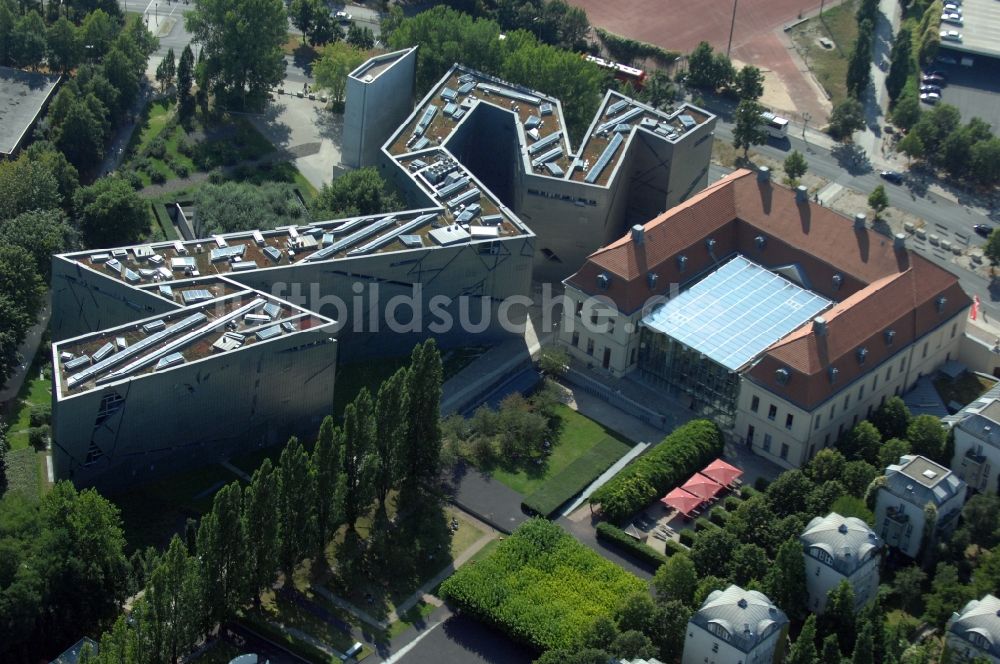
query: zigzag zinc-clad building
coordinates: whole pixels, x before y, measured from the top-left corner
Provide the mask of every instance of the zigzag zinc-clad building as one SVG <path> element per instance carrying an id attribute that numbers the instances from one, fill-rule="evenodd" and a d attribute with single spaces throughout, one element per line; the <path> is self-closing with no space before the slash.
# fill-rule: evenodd
<path id="1" fill-rule="evenodd" d="M 383 145 L 380 171 L 419 205 L 424 193 L 407 174 L 420 172 L 444 153 L 460 162 L 526 223 L 539 238 L 533 271 L 536 281 L 561 280 L 574 271 L 590 253 L 621 235 L 630 224 L 645 222 L 706 187 L 716 116 L 686 102 L 666 113 L 609 90 L 577 149 L 572 147 L 560 100 L 456 64 L 445 74 Z M 370 75 L 372 68 L 362 64 L 352 78 L 345 116 L 364 117 L 382 112 L 390 89 L 400 78 L 386 73 L 413 60 L 410 51 L 398 52 L 399 63 L 381 60 L 378 75 Z M 367 132 L 365 142 L 377 140 L 377 132 Z M 370 146 L 361 146 L 362 155 L 372 152 Z"/>
<path id="2" fill-rule="evenodd" d="M 689 105 L 666 115 L 609 91 L 579 151 L 571 152 L 559 101 L 455 65 L 401 126 L 404 104 L 379 105 L 393 89 L 405 93 L 416 55 L 413 49 L 375 57 L 353 72 L 344 122 L 373 115 L 349 150 L 359 163 L 379 153 L 384 174 L 404 192 L 413 210 L 220 235 L 209 238 L 69 253 L 53 257 L 53 458 L 57 477 L 113 489 L 314 431 L 331 406 L 337 362 L 407 352 L 414 342 L 432 334 L 445 344 L 467 342 L 472 326 L 480 343 L 512 332 L 498 317 L 506 298 L 530 293 L 532 276 L 563 275 L 629 219 L 658 212 L 705 186 L 715 118 Z M 521 217 L 546 231 L 540 252 L 537 236 Z"/>
<path id="3" fill-rule="evenodd" d="M 954 275 L 906 248 L 904 236 L 887 237 L 867 227 L 863 213 L 852 220 L 810 201 L 804 186 L 794 191 L 773 183 L 766 168 L 757 173 L 740 170 L 590 256 L 581 269 L 565 281 L 567 301 L 558 338 L 577 359 L 621 377 L 633 371 L 656 399 L 680 401 L 693 411 L 717 420 L 732 437 L 785 468 L 800 467 L 820 449 L 828 447 L 891 396 L 900 394 L 957 354 L 970 301 Z"/>

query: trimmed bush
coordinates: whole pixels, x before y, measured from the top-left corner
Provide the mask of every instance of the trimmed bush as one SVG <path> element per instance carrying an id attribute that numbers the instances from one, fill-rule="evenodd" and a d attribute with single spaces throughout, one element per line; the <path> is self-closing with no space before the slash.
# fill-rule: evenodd
<path id="1" fill-rule="evenodd" d="M 695 531 L 699 531 L 711 529 L 716 529 L 720 527 L 713 523 L 704 517 L 700 517 L 694 521 L 694 527 Z"/>
<path id="2" fill-rule="evenodd" d="M 770 482 L 766 477 L 761 476 L 754 481 L 753 488 L 761 492 L 765 492 L 770 484 Z"/>
<path id="3" fill-rule="evenodd" d="M 692 546 L 694 539 L 694 532 L 690 529 L 684 529 L 679 532 L 679 537 L 680 543 L 688 547 Z"/>
<path id="4" fill-rule="evenodd" d="M 635 539 L 616 526 L 607 522 L 600 522 L 596 528 L 597 538 L 610 543 L 653 567 L 658 567 L 667 561 L 668 556 L 660 553 L 648 545 Z"/>
<path id="5" fill-rule="evenodd" d="M 39 427 L 43 425 L 50 424 L 51 420 L 51 405 L 42 403 L 44 404 L 33 404 L 30 406 L 29 417 L 29 422 L 31 427 Z"/>
<path id="6" fill-rule="evenodd" d="M 723 504 L 728 512 L 735 512 L 738 508 L 742 501 L 740 498 L 734 495 L 732 495 L 725 498 Z"/>
<path id="7" fill-rule="evenodd" d="M 152 171 L 150 174 L 150 179 L 152 183 L 157 184 L 162 184 L 166 182 L 167 178 L 165 174 L 160 171 Z"/>
<path id="8" fill-rule="evenodd" d="M 721 454 L 723 447 L 723 438 L 717 426 L 709 420 L 694 420 L 678 428 L 652 449 L 632 462 L 590 497 L 590 504 L 600 504 L 603 514 L 612 522 L 619 522 L 680 484 L 697 471 Z"/>
<path id="9" fill-rule="evenodd" d="M 749 499 L 757 495 L 761 494 L 761 492 L 749 486 L 743 486 L 740 490 L 740 497 L 744 500 Z"/>
<path id="10" fill-rule="evenodd" d="M 665 542 L 665 547 L 668 557 L 676 553 L 687 553 L 689 548 L 674 540 L 670 539 Z M 687 530 L 682 530 L 681 534 L 688 532 Z"/>
<path id="11" fill-rule="evenodd" d="M 516 640 L 542 650 L 571 647 L 581 642 L 595 620 L 601 617 L 612 618 L 630 594 L 646 590 L 645 583 L 580 543 L 552 522 L 535 518 L 524 523 L 491 553 L 473 565 L 464 565 L 440 586 L 441 596 L 475 618 L 497 627 Z"/>
<path id="12" fill-rule="evenodd" d="M 709 514 L 709 520 L 714 524 L 724 528 L 730 517 L 730 513 L 721 506 L 714 507 Z"/>

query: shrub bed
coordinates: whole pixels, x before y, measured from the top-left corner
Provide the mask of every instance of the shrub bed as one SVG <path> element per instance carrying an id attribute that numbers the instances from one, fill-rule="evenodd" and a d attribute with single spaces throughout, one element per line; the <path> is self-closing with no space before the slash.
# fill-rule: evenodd
<path id="1" fill-rule="evenodd" d="M 441 585 L 440 592 L 443 597 L 474 617 L 497 627 L 516 640 L 540 649 L 566 648 L 580 643 L 597 617 L 612 617 L 629 595 L 646 589 L 645 583 L 578 542 L 555 524 L 536 517 L 524 523 L 490 554 L 473 565 L 464 565 Z"/>
<path id="2" fill-rule="evenodd" d="M 695 531 L 699 531 L 711 529 L 716 529 L 720 527 L 713 523 L 704 517 L 700 517 L 695 520 L 694 525 Z"/>
<path id="3" fill-rule="evenodd" d="M 621 529 L 607 522 L 600 522 L 596 528 L 597 538 L 610 543 L 624 550 L 647 564 L 657 567 L 667 561 L 668 556 L 661 553 L 644 543 L 630 536 Z M 671 549 L 670 556 L 675 552 Z"/>
<path id="4" fill-rule="evenodd" d="M 742 501 L 740 498 L 734 495 L 732 495 L 725 498 L 723 502 L 725 509 L 729 512 L 735 512 L 738 508 Z"/>
<path id="5" fill-rule="evenodd" d="M 724 527 L 730 518 L 730 514 L 727 510 L 720 506 L 713 508 L 709 514 L 709 520 L 714 524 L 721 527 Z"/>
<path id="6" fill-rule="evenodd" d="M 522 504 L 522 509 L 530 514 L 535 514 L 550 518 L 563 504 L 582 491 L 597 477 L 611 466 L 620 456 L 621 443 L 612 438 L 605 438 L 584 454 L 572 462 L 526 497 Z"/>
<path id="7" fill-rule="evenodd" d="M 740 490 L 740 497 L 744 500 L 749 499 L 761 493 L 761 492 L 749 486 L 743 486 Z"/>
<path id="8" fill-rule="evenodd" d="M 611 521 L 618 522 L 683 482 L 689 476 L 721 454 L 723 447 L 723 438 L 717 426 L 708 420 L 694 420 L 680 427 L 667 436 L 661 443 L 626 467 L 590 497 L 591 504 L 600 504 L 602 512 Z"/>
<path id="9" fill-rule="evenodd" d="M 694 531 L 690 529 L 684 529 L 679 532 L 679 537 L 680 543 L 688 547 L 692 545 L 694 541 Z"/>

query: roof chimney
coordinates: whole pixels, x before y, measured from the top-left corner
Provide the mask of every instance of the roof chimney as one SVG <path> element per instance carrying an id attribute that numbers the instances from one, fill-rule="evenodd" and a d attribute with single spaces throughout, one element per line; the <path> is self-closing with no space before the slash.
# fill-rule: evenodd
<path id="1" fill-rule="evenodd" d="M 813 319 L 813 329 L 818 336 L 825 336 L 827 332 L 827 322 L 825 318 L 821 316 L 818 316 Z"/>
<path id="2" fill-rule="evenodd" d="M 802 203 L 808 202 L 808 189 L 803 185 L 798 185 L 795 190 L 795 198 L 797 202 Z"/>
<path id="3" fill-rule="evenodd" d="M 763 250 L 766 245 L 766 239 L 764 235 L 759 235 L 755 237 L 755 243 L 758 250 Z"/>
<path id="4" fill-rule="evenodd" d="M 631 229 L 631 236 L 636 245 L 642 245 L 644 242 L 644 227 L 640 224 L 634 224 Z"/>
<path id="5" fill-rule="evenodd" d="M 863 213 L 856 213 L 854 216 L 854 229 L 857 231 L 861 231 L 865 230 L 866 226 L 866 215 Z"/>
<path id="6" fill-rule="evenodd" d="M 765 182 L 770 181 L 771 175 L 770 168 L 766 166 L 761 166 L 757 173 L 757 180 L 760 182 Z"/>
<path id="7" fill-rule="evenodd" d="M 904 250 L 906 247 L 906 238 L 905 234 L 901 233 L 894 234 L 894 247 L 898 250 Z"/>

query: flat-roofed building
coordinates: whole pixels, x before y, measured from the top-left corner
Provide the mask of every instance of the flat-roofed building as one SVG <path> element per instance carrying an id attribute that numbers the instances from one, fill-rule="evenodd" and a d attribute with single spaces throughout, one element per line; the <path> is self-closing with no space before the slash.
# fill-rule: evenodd
<path id="1" fill-rule="evenodd" d="M 863 521 L 855 517 L 844 517 L 834 512 L 824 517 L 816 517 L 811 520 L 800 537 L 805 563 L 809 611 L 819 614 L 825 611 L 828 593 L 846 579 L 854 591 L 855 607 L 858 611 L 875 597 L 879 581 L 880 552 L 883 544 L 873 530 Z"/>
<path id="2" fill-rule="evenodd" d="M 564 281 L 567 300 L 558 339 L 576 359 L 619 378 L 629 374 L 649 389 L 649 401 L 681 399 L 696 413 L 717 420 L 732 437 L 786 469 L 806 464 L 820 449 L 830 446 L 889 397 L 903 392 L 957 354 L 970 301 L 952 274 L 907 249 L 903 236 L 887 237 L 867 227 L 863 214 L 852 220 L 808 200 L 805 190 L 794 191 L 773 183 L 767 170 L 755 173 L 741 169 L 592 254 L 577 272 Z"/>
<path id="3" fill-rule="evenodd" d="M 414 93 L 417 47 L 410 48 L 376 56 L 363 63 L 348 75 L 346 85 L 343 136 L 341 151 L 343 164 L 351 168 L 375 166 L 381 161 L 380 147 L 412 110 Z"/>
<path id="4" fill-rule="evenodd" d="M 965 501 L 967 485 L 947 468 L 925 457 L 917 455 L 905 455 L 895 464 L 889 465 L 885 471 L 885 484 L 878 489 L 875 511 L 875 528 L 885 543 L 912 558 L 917 558 L 925 545 L 930 546 L 953 532 Z M 927 520 L 930 514 L 933 521 Z"/>
<path id="5" fill-rule="evenodd" d="M 986 662 L 990 664 L 1000 664 L 1000 600 L 992 594 L 988 594 L 981 599 L 969 601 L 964 607 L 953 613 L 947 624 L 945 643 L 949 657 L 947 661 L 959 663 Z"/>
<path id="6" fill-rule="evenodd" d="M 723 590 L 714 590 L 688 622 L 681 664 L 765 664 L 780 663 L 784 657 L 789 621 L 784 612 L 759 591 L 747 591 L 734 584 Z"/>
<path id="7" fill-rule="evenodd" d="M 26 143 L 31 131 L 37 122 L 52 96 L 61 79 L 59 76 L 27 71 L 0 66 L 0 158 L 14 156 Z"/>

